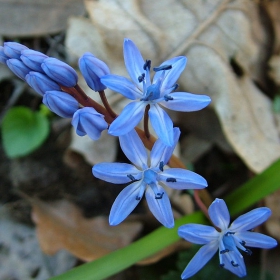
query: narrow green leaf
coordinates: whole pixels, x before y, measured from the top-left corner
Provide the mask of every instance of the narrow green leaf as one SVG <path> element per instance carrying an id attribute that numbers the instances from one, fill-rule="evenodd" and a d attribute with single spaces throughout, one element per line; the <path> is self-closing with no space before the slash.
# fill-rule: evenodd
<path id="1" fill-rule="evenodd" d="M 170 229 L 162 227 L 124 248 L 118 250 L 97 260 L 80 266 L 69 271 L 62 275 L 51 278 L 53 280 L 74 280 L 78 279 L 89 280 L 99 280 L 104 279 L 119 272 L 141 260 L 154 254 L 179 240 L 177 232 L 179 226 L 188 223 L 208 223 L 201 212 L 196 212 L 192 214 L 176 220 L 174 228 Z M 249 181 L 225 198 L 226 201 L 232 216 L 240 213 L 253 205 L 261 199 L 280 188 L 280 160 L 278 160 L 266 170 Z"/>
<path id="2" fill-rule="evenodd" d="M 49 133 L 49 123 L 47 117 L 39 112 L 34 112 L 30 109 L 26 107 L 19 106 L 13 108 L 8 111 L 3 120 L 2 127 L 2 132 L 3 146 L 6 153 L 8 157 L 13 158 L 25 156 L 33 151 L 41 145 L 47 137 Z"/>

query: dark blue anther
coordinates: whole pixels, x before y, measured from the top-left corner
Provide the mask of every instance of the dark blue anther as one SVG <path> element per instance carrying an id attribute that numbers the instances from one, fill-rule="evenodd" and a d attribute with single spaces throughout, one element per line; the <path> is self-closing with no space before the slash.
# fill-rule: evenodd
<path id="1" fill-rule="evenodd" d="M 243 246 L 245 246 L 246 242 L 244 241 L 243 241 L 239 243 Z"/>
<path id="2" fill-rule="evenodd" d="M 159 169 L 163 172 L 164 162 L 162 160 L 159 165 Z"/>
<path id="3" fill-rule="evenodd" d="M 173 91 L 175 91 L 179 86 L 180 85 L 176 83 L 173 87 Z"/>
<path id="4" fill-rule="evenodd" d="M 175 182 L 173 183 L 177 182 L 175 178 L 168 178 L 167 177 L 166 182 Z"/>
<path id="5" fill-rule="evenodd" d="M 229 250 L 227 249 L 223 249 L 225 250 L 220 251 L 220 254 L 223 254 L 229 252 Z"/>
<path id="6" fill-rule="evenodd" d="M 165 95 L 164 97 L 165 101 L 173 100 L 174 98 L 168 95 Z"/>
<path id="7" fill-rule="evenodd" d="M 226 236 L 230 235 L 234 235 L 236 233 L 234 232 L 228 232 L 224 235 Z"/>
<path id="8" fill-rule="evenodd" d="M 152 69 L 156 72 L 166 70 L 170 70 L 172 67 L 172 65 L 161 65 L 163 66 L 155 67 Z"/>
<path id="9" fill-rule="evenodd" d="M 224 268 L 225 264 L 223 263 L 221 264 L 219 264 L 221 268 Z"/>
<path id="10" fill-rule="evenodd" d="M 233 262 L 235 261 L 231 261 L 232 266 L 237 267 L 240 265 L 236 263 Z"/>
<path id="11" fill-rule="evenodd" d="M 151 60 L 146 60 L 146 62 L 144 64 L 143 68 L 146 72 L 146 70 L 150 70 L 151 66 Z"/>
<path id="12" fill-rule="evenodd" d="M 162 199 L 164 192 L 160 193 L 157 193 L 155 197 L 155 199 Z"/>
<path id="13" fill-rule="evenodd" d="M 139 83 L 143 82 L 143 81 L 145 77 L 145 73 L 142 73 L 138 78 Z"/>
<path id="14" fill-rule="evenodd" d="M 246 251 L 245 252 L 249 255 L 251 256 L 252 255 L 252 251 L 250 249 L 246 249 Z"/>
<path id="15" fill-rule="evenodd" d="M 127 175 L 127 176 L 131 181 L 135 181 L 136 180 L 134 176 L 130 174 Z"/>
<path id="16" fill-rule="evenodd" d="M 138 196 L 137 195 L 136 200 L 140 200 L 142 198 Z"/>

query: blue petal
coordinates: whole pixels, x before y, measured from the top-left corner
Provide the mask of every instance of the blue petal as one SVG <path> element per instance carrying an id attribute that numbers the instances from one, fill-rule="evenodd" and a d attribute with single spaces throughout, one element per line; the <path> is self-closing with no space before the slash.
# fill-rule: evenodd
<path id="1" fill-rule="evenodd" d="M 180 57 L 175 57 L 164 62 L 159 66 L 166 65 L 172 65 L 172 69 L 170 70 L 165 70 L 164 80 L 163 81 L 161 85 L 161 91 L 163 92 L 168 89 L 174 86 L 175 84 L 182 72 L 185 68 L 187 62 L 187 58 L 183 56 L 178 56 Z M 153 83 L 155 83 L 158 78 L 160 78 L 162 71 L 157 71 L 159 72 L 156 72 L 154 77 L 153 79 Z"/>
<path id="2" fill-rule="evenodd" d="M 201 176 L 194 172 L 187 170 L 179 168 L 169 168 L 171 169 L 167 169 L 162 172 L 158 174 L 158 181 L 160 181 L 164 184 L 171 188 L 176 189 L 200 189 L 204 188 L 208 186 L 207 181 Z"/>
<path id="3" fill-rule="evenodd" d="M 241 254 L 235 252 L 235 251 L 231 251 L 222 255 L 223 256 L 224 268 L 230 271 L 240 277 L 242 277 L 246 276 L 246 267 L 244 261 L 244 260 Z M 238 264 L 238 266 L 233 266 L 231 262 L 233 261 L 236 264 Z"/>
<path id="4" fill-rule="evenodd" d="M 92 172 L 95 177 L 105 181 L 117 184 L 129 183 L 132 180 L 127 175 L 131 175 L 137 180 L 141 179 L 142 173 L 134 166 L 130 164 L 122 163 L 98 163 L 93 166 L 92 171 Z"/>
<path id="5" fill-rule="evenodd" d="M 158 185 L 153 185 L 154 191 L 151 186 L 147 188 L 146 193 L 146 199 L 150 210 L 159 222 L 163 224 L 165 227 L 170 228 L 174 227 L 174 220 L 170 202 L 168 196 L 165 191 L 162 187 Z M 154 198 L 156 197 L 155 192 L 163 194 L 161 198 Z"/>
<path id="6" fill-rule="evenodd" d="M 271 215 L 271 211 L 269 208 L 265 207 L 261 207 L 256 209 L 255 209 L 248 212 L 240 216 L 231 224 L 230 229 L 231 230 L 235 232 L 242 231 L 250 230 L 261 224 L 267 220 L 270 216 Z"/>
<path id="7" fill-rule="evenodd" d="M 172 121 L 166 112 L 156 104 L 152 105 L 152 103 L 148 113 L 149 115 L 152 126 L 155 131 L 157 135 L 161 140 L 162 142 L 168 146 L 173 146 L 174 144 L 173 127 L 173 123 Z"/>
<path id="8" fill-rule="evenodd" d="M 239 238 L 243 241 L 245 241 L 245 246 L 252 247 L 267 249 L 273 248 L 273 247 L 277 246 L 277 241 L 273 238 L 263 234 L 255 232 L 243 231 L 245 232 L 238 232 L 233 235 Z"/>
<path id="9" fill-rule="evenodd" d="M 211 242 L 201 247 L 199 250 L 191 260 L 183 272 L 181 276 L 182 279 L 186 279 L 189 278 L 198 272 L 213 256 L 217 251 L 218 248 L 216 242 Z"/>
<path id="10" fill-rule="evenodd" d="M 138 167 L 142 169 L 142 170 L 147 168 L 147 161 L 148 161 L 146 148 L 135 130 L 133 129 L 128 133 L 124 135 L 119 137 L 120 145 L 124 153 L 131 162 Z"/>
<path id="11" fill-rule="evenodd" d="M 109 217 L 109 221 L 110 225 L 114 226 L 117 225 L 123 221 L 134 209 L 137 206 L 140 201 L 140 199 L 138 199 L 140 188 L 142 183 L 141 182 L 135 182 L 131 184 L 122 190 L 115 200 L 111 209 Z"/>
<path id="12" fill-rule="evenodd" d="M 185 240 L 195 244 L 205 244 L 215 240 L 217 241 L 217 249 L 219 244 L 218 241 L 220 234 L 214 227 L 205 225 L 195 224 L 185 224 L 187 225 L 180 226 L 178 230 L 178 234 L 180 237 L 185 239 Z"/>
<path id="13" fill-rule="evenodd" d="M 109 128 L 108 133 L 112 135 L 117 136 L 123 135 L 129 132 L 136 127 L 138 123 L 139 123 L 143 116 L 146 104 L 144 102 L 140 102 L 136 101 L 137 102 L 132 102 L 127 105 L 123 110 L 119 116 L 112 122 Z"/>
<path id="14" fill-rule="evenodd" d="M 138 77 L 142 75 L 145 71 L 143 67 L 145 62 L 139 50 L 136 45 L 132 41 L 128 39 L 124 39 L 124 46 L 123 44 L 124 52 L 124 59 L 126 68 L 131 78 L 137 86 L 141 89 L 143 88 L 143 83 L 139 83 L 138 78 Z"/>
<path id="15" fill-rule="evenodd" d="M 161 101 L 160 104 L 165 107 L 171 110 L 186 112 L 198 111 L 208 106 L 211 101 L 210 97 L 206 95 L 202 95 L 194 94 L 183 92 L 176 92 L 168 95 L 174 99 L 166 101 L 165 100 Z"/>
<path id="16" fill-rule="evenodd" d="M 9 59 L 11 58 L 7 56 L 4 52 L 4 47 L 2 46 L 0 46 L 0 63 L 5 64 L 6 66 L 6 61 Z"/>
<path id="17" fill-rule="evenodd" d="M 167 164 L 169 160 L 172 155 L 175 148 L 178 142 L 180 134 L 180 130 L 178 127 L 174 127 L 176 128 L 173 128 L 173 132 L 174 138 L 173 137 L 174 144 L 171 146 L 170 147 L 163 143 L 160 138 L 155 142 L 151 151 L 150 157 L 151 159 L 151 167 L 158 167 L 161 161 L 165 165 Z"/>
<path id="18" fill-rule="evenodd" d="M 230 215 L 227 207 L 224 201 L 224 200 L 216 198 L 209 208 L 208 211 L 210 218 L 214 225 L 222 230 L 226 230 L 228 227 L 230 220 Z"/>
<path id="19" fill-rule="evenodd" d="M 4 51 L 5 55 L 11 58 L 13 58 L 20 59 L 21 51 L 22 51 L 29 48 L 19 43 L 15 42 L 5 42 L 4 45 Z"/>
<path id="20" fill-rule="evenodd" d="M 112 90 L 118 92 L 127 98 L 132 100 L 139 99 L 143 97 L 143 94 L 131 81 L 124 77 L 116 75 L 106 75 L 102 77 L 101 76 L 100 82 Z"/>

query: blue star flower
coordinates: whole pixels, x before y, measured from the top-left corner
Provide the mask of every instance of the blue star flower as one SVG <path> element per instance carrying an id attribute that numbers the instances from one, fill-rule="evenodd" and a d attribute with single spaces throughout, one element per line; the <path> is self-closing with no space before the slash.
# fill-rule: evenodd
<path id="1" fill-rule="evenodd" d="M 133 82 L 124 77 L 115 75 L 108 75 L 101 77 L 101 82 L 109 88 L 119 93 L 132 100 L 138 100 L 128 104 L 119 116 L 110 126 L 109 133 L 116 136 L 124 135 L 130 131 L 139 123 L 143 116 L 146 106 L 150 104 L 149 115 L 152 125 L 159 138 L 167 145 L 173 146 L 173 125 L 172 121 L 168 115 L 158 104 L 172 110 L 187 112 L 200 110 L 208 105 L 211 101 L 210 97 L 203 95 L 199 95 L 183 92 L 176 92 L 172 93 L 178 86 L 176 82 L 186 65 L 187 61 L 186 57 L 181 56 L 170 59 L 162 63 L 159 67 L 153 68 L 155 74 L 151 83 L 150 75 L 151 61 L 149 60 L 144 61 L 143 57 L 134 43 L 128 39 L 124 39 L 124 59 L 127 70 Z"/>
<path id="2" fill-rule="evenodd" d="M 204 244 L 190 262 L 181 275 L 182 279 L 186 279 L 192 276 L 196 273 L 212 258 L 215 253 L 219 250 L 219 254 L 220 266 L 230 271 L 240 277 L 246 276 L 246 269 L 243 258 L 238 248 L 251 256 L 252 252 L 244 246 L 268 249 L 277 246 L 277 240 L 263 234 L 251 231 L 252 229 L 266 221 L 271 214 L 271 210 L 269 208 L 265 207 L 258 208 L 240 216 L 229 226 L 230 220 L 230 214 L 224 200 L 220 199 L 216 199 L 210 206 L 208 210 L 209 215 L 212 222 L 216 227 L 220 229 L 220 232 L 211 226 L 194 224 L 189 224 L 179 227 L 178 232 L 179 236 L 190 242 L 197 244 Z"/>
<path id="3" fill-rule="evenodd" d="M 94 176 L 105 181 L 117 184 L 131 183 L 127 187 L 122 190 L 116 199 L 111 209 L 109 220 L 110 225 L 117 225 L 123 221 L 134 209 L 138 204 L 145 193 L 148 205 L 151 211 L 158 220 L 165 226 L 170 228 L 174 226 L 174 220 L 169 199 L 164 188 L 160 185 L 164 185 L 176 189 L 198 189 L 205 188 L 207 184 L 206 180 L 196 173 L 186 170 L 178 168 L 163 169 L 169 160 L 177 143 L 180 133 L 179 128 L 174 128 L 174 145 L 170 147 L 165 145 L 159 138 L 155 143 L 150 153 L 150 157 L 148 158 L 147 152 L 143 144 L 135 130 L 133 130 L 127 134 L 119 137 L 121 147 L 126 156 L 134 165 L 123 163 L 100 163 L 95 165 L 92 170 Z"/>

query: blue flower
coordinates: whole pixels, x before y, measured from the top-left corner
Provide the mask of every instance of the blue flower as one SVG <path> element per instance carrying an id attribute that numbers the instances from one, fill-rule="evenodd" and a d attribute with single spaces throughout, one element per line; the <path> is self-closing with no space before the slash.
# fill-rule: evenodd
<path id="1" fill-rule="evenodd" d="M 107 129 L 108 125 L 106 121 L 104 120 L 104 116 L 96 111 L 94 108 L 89 107 L 85 107 L 80 109 L 79 109 L 74 113 L 72 121 L 72 124 L 76 131 L 77 135 L 82 136 L 88 135 L 92 140 L 96 140 L 99 139 L 103 130 Z"/>
<path id="2" fill-rule="evenodd" d="M 95 165 L 92 170 L 94 176 L 105 181 L 117 184 L 131 183 L 127 187 L 122 190 L 116 199 L 111 209 L 109 219 L 110 225 L 117 225 L 123 221 L 134 209 L 138 204 L 145 193 L 146 198 L 149 208 L 156 218 L 165 226 L 169 228 L 174 227 L 174 220 L 169 199 L 164 188 L 160 185 L 162 184 L 174 189 L 198 189 L 205 188 L 207 184 L 206 180 L 199 175 L 191 171 L 178 168 L 163 169 L 169 160 L 177 143 L 180 133 L 179 128 L 174 128 L 174 133 L 173 146 L 166 146 L 159 138 L 155 143 L 151 151 L 149 160 L 145 147 L 134 129 L 127 134 L 119 137 L 121 147 L 126 156 L 134 165 L 123 163 L 100 163 Z"/>
<path id="3" fill-rule="evenodd" d="M 138 100 L 128 104 L 116 120 L 111 123 L 109 130 L 109 134 L 117 136 L 124 135 L 133 129 L 139 123 L 143 116 L 146 106 L 150 104 L 149 115 L 151 123 L 157 135 L 167 146 L 173 146 L 173 125 L 172 121 L 168 115 L 159 105 L 159 104 L 169 109 L 186 112 L 195 111 L 199 110 L 207 106 L 211 100 L 208 96 L 202 95 L 196 95 L 184 92 L 179 92 L 171 93 L 179 86 L 175 83 L 186 66 L 187 58 L 182 56 L 173 58 L 163 62 L 160 66 L 152 69 L 156 72 L 151 83 L 150 75 L 151 61 L 149 60 L 144 61 L 143 57 L 137 47 L 130 39 L 124 39 L 124 59 L 127 70 L 133 82 L 124 77 L 113 75 L 107 75 L 101 78 L 101 82 L 109 88 L 119 93 L 132 100 Z"/>
<path id="4" fill-rule="evenodd" d="M 95 91 L 101 91 L 107 88 L 101 83 L 100 78 L 105 75 L 110 74 L 110 71 L 107 65 L 101 60 L 97 58 L 92 54 L 88 52 L 87 51 L 79 60 L 79 67 L 82 74 L 88 86 Z"/>
<path id="5" fill-rule="evenodd" d="M 205 225 L 189 224 L 179 227 L 178 235 L 190 242 L 197 244 L 204 244 L 190 262 L 181 275 L 182 279 L 186 279 L 192 276 L 196 273 L 212 258 L 215 253 L 219 250 L 219 254 L 220 266 L 230 271 L 240 277 L 246 276 L 246 269 L 243 258 L 238 248 L 251 256 L 252 252 L 244 246 L 262 248 L 267 249 L 275 247 L 277 244 L 276 240 L 263 234 L 251 231 L 252 229 L 266 221 L 271 214 L 271 210 L 269 208 L 265 207 L 258 208 L 240 216 L 229 226 L 230 220 L 230 214 L 224 200 L 220 199 L 216 199 L 210 206 L 208 210 L 209 215 L 212 222 L 221 231 L 217 231 L 214 227 Z"/>

